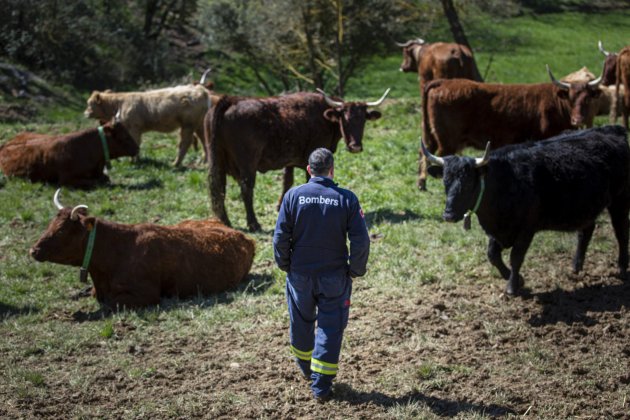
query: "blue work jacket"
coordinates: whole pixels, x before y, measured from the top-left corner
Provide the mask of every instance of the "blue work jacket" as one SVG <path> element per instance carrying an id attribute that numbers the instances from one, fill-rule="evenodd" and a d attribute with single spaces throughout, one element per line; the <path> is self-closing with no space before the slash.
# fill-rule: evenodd
<path id="1" fill-rule="evenodd" d="M 275 260 L 281 270 L 307 276 L 325 276 L 348 275 L 356 277 L 365 275 L 370 242 L 366 224 L 358 199 L 353 192 L 338 187 L 331 179 L 324 177 L 312 177 L 308 183 L 290 189 L 283 198 L 273 238 Z M 347 239 L 350 243 L 350 253 L 348 253 Z"/>

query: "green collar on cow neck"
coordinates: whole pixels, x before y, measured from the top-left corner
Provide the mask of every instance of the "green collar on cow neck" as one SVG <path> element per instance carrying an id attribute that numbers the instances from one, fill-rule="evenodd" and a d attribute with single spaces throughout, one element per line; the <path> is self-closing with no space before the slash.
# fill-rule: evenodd
<path id="1" fill-rule="evenodd" d="M 104 131 L 103 126 L 99 126 L 98 129 L 99 136 L 101 141 L 104 153 L 105 163 L 107 169 L 111 169 L 110 157 L 107 142 Z"/>
<path id="2" fill-rule="evenodd" d="M 88 242 L 84 256 L 83 262 L 80 271 L 80 281 L 86 284 L 87 280 L 88 269 L 92 254 L 94 246 L 95 239 L 96 233 L 96 220 L 93 226 L 89 233 Z"/>
<path id="3" fill-rule="evenodd" d="M 477 212 L 481 202 L 483 195 L 485 191 L 485 177 L 482 175 L 480 178 L 481 183 L 479 195 L 478 196 L 475 205 L 473 209 L 468 211 L 464 216 L 464 229 L 469 230 L 471 226 L 471 216 Z"/>

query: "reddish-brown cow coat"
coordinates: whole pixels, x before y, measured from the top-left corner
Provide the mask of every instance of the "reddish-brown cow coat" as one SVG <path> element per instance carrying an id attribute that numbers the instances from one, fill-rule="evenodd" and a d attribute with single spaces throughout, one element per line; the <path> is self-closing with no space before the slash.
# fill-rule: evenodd
<path id="1" fill-rule="evenodd" d="M 37 261 L 48 261 L 66 265 L 81 266 L 88 239 L 89 229 L 96 225 L 95 243 L 89 269 L 98 302 L 110 308 L 135 308 L 158 304 L 161 297 L 187 297 L 221 292 L 234 287 L 246 277 L 251 267 L 255 250 L 255 242 L 242 233 L 227 227 L 216 220 L 185 221 L 173 226 L 163 226 L 152 224 L 121 224 L 91 217 L 80 211 L 77 220 L 70 220 L 71 208 L 67 207 L 60 210 L 38 242 L 32 247 L 30 253 Z"/>
<path id="2" fill-rule="evenodd" d="M 538 84 L 487 84 L 458 79 L 433 81 L 426 86 L 423 99 L 423 140 L 431 153 L 443 156 L 455 154 L 468 146 L 483 149 L 489 140 L 493 148 L 529 140 L 538 140 L 550 137 L 572 128 L 571 121 L 571 105 L 568 99 L 568 92 L 550 83 Z M 424 189 L 426 184 L 426 160 L 421 151 L 418 184 L 419 188 Z"/>
<path id="3" fill-rule="evenodd" d="M 417 72 L 419 79 L 420 89 L 421 95 L 423 91 L 423 86 L 431 80 L 461 78 L 483 82 L 482 78 L 478 71 L 473 55 L 469 48 L 464 45 L 453 43 L 435 42 L 437 43 L 426 43 L 414 42 L 403 48 L 403 62 L 399 70 L 406 72 Z"/>
<path id="4" fill-rule="evenodd" d="M 103 174 L 105 159 L 102 143 L 96 128 L 57 136 L 33 133 L 21 133 L 0 147 L 0 169 L 8 176 L 26 177 L 33 182 L 47 182 L 78 187 L 88 187 L 107 180 L 107 176 Z M 126 156 L 135 156 L 138 152 L 138 146 L 121 123 L 107 123 L 103 127 L 111 159 Z"/>
<path id="5" fill-rule="evenodd" d="M 630 46 L 623 48 L 619 53 L 617 59 L 616 88 L 618 93 L 621 85 L 624 87 L 623 98 L 622 117 L 622 121 L 625 128 L 628 129 L 629 127 L 628 123 L 630 111 Z"/>
<path id="6" fill-rule="evenodd" d="M 362 149 L 362 139 L 366 121 L 380 118 L 381 113 L 368 110 L 369 102 L 344 102 L 341 106 L 331 107 L 321 94 L 300 92 L 282 96 L 262 98 L 244 98 L 224 96 L 207 115 L 205 122 L 209 161 L 209 191 L 214 215 L 228 225 L 229 221 L 225 207 L 226 175 L 230 175 L 239 181 L 246 210 L 249 229 L 254 231 L 260 229 L 253 207 L 253 196 L 256 173 L 285 168 L 282 195 L 293 185 L 293 167 L 306 168 L 309 154 L 316 148 L 323 147 L 335 152 L 339 140 L 344 137 L 348 151 L 359 153 Z"/>

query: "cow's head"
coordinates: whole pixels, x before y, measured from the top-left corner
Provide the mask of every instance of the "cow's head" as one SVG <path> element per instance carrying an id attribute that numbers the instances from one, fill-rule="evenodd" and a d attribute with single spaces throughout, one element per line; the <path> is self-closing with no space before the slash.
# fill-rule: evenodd
<path id="1" fill-rule="evenodd" d="M 322 89 L 316 89 L 323 95 L 326 102 L 331 108 L 326 110 L 322 116 L 333 123 L 338 123 L 348 151 L 355 153 L 363 151 L 362 140 L 365 124 L 367 120 L 375 120 L 381 117 L 381 113 L 377 111 L 370 111 L 367 107 L 379 106 L 391 90 L 388 88 L 380 99 L 374 102 L 346 102 L 337 100 L 330 98 Z"/>
<path id="2" fill-rule="evenodd" d="M 136 156 L 139 152 L 139 147 L 138 145 L 120 120 L 120 112 L 117 112 L 114 118 L 109 122 L 103 125 L 103 129 L 107 138 L 109 139 L 108 144 L 111 159 L 112 158 L 116 158 L 124 156 Z"/>
<path id="3" fill-rule="evenodd" d="M 556 93 L 561 99 L 569 101 L 571 109 L 571 125 L 578 127 L 585 125 L 591 125 L 592 121 L 598 110 L 598 105 L 597 100 L 603 92 L 599 88 L 602 77 L 586 82 L 569 83 L 556 80 L 547 64 L 547 70 L 550 78 L 554 85 L 558 88 Z"/>
<path id="4" fill-rule="evenodd" d="M 598 43 L 598 47 L 599 49 L 605 57 L 603 72 L 603 75 L 601 83 L 604 86 L 610 86 L 616 84 L 616 74 L 617 62 L 618 54 L 609 52 L 604 49 L 601 40 Z"/>
<path id="5" fill-rule="evenodd" d="M 94 227 L 95 218 L 87 216 L 87 206 L 83 205 L 79 205 L 74 207 L 63 207 L 59 201 L 59 197 L 60 189 L 58 189 L 53 197 L 53 201 L 58 210 L 59 210 L 55 218 L 53 218 L 46 230 L 39 239 L 31 248 L 29 252 L 34 259 L 41 262 L 46 261 L 67 265 L 81 265 L 86 246 L 89 231 Z"/>
<path id="6" fill-rule="evenodd" d="M 403 48 L 403 61 L 400 67 L 400 71 L 405 72 L 417 72 L 419 63 L 420 54 L 422 49 L 426 44 L 424 40 L 420 38 L 408 41 L 405 43 L 397 43 L 397 45 Z"/>
<path id="7" fill-rule="evenodd" d="M 448 156 L 443 158 L 432 155 L 425 146 L 421 139 L 421 145 L 423 153 L 427 158 L 430 163 L 437 166 L 429 167 L 429 174 L 435 177 L 442 176 L 446 195 L 446 205 L 443 214 L 443 219 L 448 222 L 457 222 L 461 220 L 467 211 L 473 209 L 479 196 L 481 185 L 481 176 L 485 174 L 485 166 L 489 160 L 489 154 L 490 144 L 488 141 L 485 152 L 482 158 L 473 158 L 461 156 Z"/>
<path id="8" fill-rule="evenodd" d="M 113 112 L 116 112 L 116 110 L 112 110 L 108 103 L 104 99 L 104 93 L 108 92 L 93 91 L 87 101 L 87 106 L 84 115 L 86 118 L 90 118 L 97 119 L 101 121 L 106 121 L 110 120 L 113 116 Z"/>

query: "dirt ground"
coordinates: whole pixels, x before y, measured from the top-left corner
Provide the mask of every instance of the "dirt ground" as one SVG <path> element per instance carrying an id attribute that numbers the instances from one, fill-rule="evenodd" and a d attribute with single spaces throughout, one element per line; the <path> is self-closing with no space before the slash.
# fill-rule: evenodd
<path id="1" fill-rule="evenodd" d="M 607 255 L 605 261 L 592 260 L 584 267 L 588 275 L 574 276 L 546 267 L 525 269 L 526 291 L 522 297 L 507 298 L 502 294 L 503 281 L 497 278 L 478 281 L 472 272 L 470 284 L 446 289 L 436 284 L 419 287 L 415 292 L 387 296 L 373 292 L 356 281 L 354 299 L 336 384 L 336 399 L 321 405 L 311 399 L 307 382 L 299 377 L 288 354 L 286 318 L 275 320 L 252 319 L 249 328 L 237 330 L 228 323 L 213 330 L 212 334 L 186 336 L 173 331 L 157 334 L 125 349 L 134 364 L 146 372 L 133 378 L 119 367 L 107 367 L 112 348 L 96 343 L 90 351 L 50 359 L 45 351 L 19 363 L 55 367 L 54 380 L 47 380 L 48 397 L 11 398 L 0 407 L 0 416 L 10 418 L 43 416 L 61 418 L 88 416 L 125 417 L 204 418 L 319 418 L 500 417 L 525 414 L 537 418 L 630 418 L 630 313 L 630 283 L 613 278 L 614 269 Z M 119 320 L 114 326 L 118 340 L 134 334 L 136 328 Z M 72 382 L 78 369 L 86 380 L 78 386 Z M 78 321 L 69 314 L 62 314 L 69 326 Z"/>

